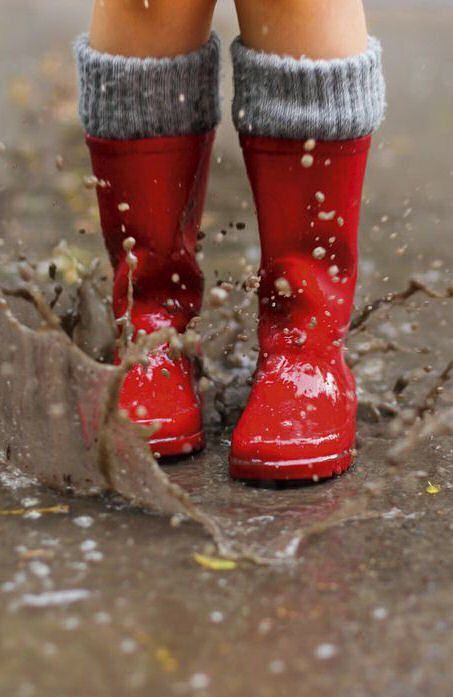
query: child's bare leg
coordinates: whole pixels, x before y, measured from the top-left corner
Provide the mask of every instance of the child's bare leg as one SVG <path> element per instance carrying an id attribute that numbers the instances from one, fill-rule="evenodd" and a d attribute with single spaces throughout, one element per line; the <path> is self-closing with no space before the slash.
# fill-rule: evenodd
<path id="1" fill-rule="evenodd" d="M 100 52 L 127 56 L 144 57 L 170 57 L 191 52 L 197 49 L 208 40 L 215 0 L 95 0 L 90 33 L 90 45 Z"/>
<path id="2" fill-rule="evenodd" d="M 302 55 L 315 59 L 320 58 L 340 58 L 358 54 L 365 50 L 367 43 L 367 32 L 362 0 L 236 0 L 242 39 L 246 46 L 266 52 L 292 56 L 298 58 Z"/>

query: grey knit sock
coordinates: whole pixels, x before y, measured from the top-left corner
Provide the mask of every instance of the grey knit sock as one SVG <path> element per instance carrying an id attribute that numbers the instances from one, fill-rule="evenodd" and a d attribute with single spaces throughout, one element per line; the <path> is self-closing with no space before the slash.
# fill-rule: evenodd
<path id="1" fill-rule="evenodd" d="M 362 54 L 342 59 L 326 60 L 297 59 L 255 51 L 244 46 L 239 36 L 233 43 L 231 49 L 234 67 L 235 94 L 233 104 L 233 118 L 238 132 L 254 135 L 294 139 L 317 138 L 321 140 L 351 139 L 368 134 L 377 128 L 383 119 L 385 104 L 385 88 L 381 60 L 381 45 L 377 39 L 370 37 L 367 50 Z"/>
<path id="2" fill-rule="evenodd" d="M 90 47 L 87 34 L 80 36 L 75 44 L 80 86 L 80 99 L 79 110 L 82 123 L 87 133 L 94 136 L 112 139 L 134 139 L 165 135 L 200 134 L 212 129 L 220 119 L 218 88 L 220 43 L 218 36 L 213 32 L 208 42 L 197 51 L 172 58 L 148 58 L 144 59 L 100 53 Z"/>

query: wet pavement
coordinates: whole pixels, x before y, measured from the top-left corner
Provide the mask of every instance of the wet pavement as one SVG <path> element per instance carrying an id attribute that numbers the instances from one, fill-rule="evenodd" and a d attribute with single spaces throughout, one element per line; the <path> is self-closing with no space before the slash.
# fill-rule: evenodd
<path id="1" fill-rule="evenodd" d="M 350 355 L 357 374 L 361 401 L 358 460 L 345 476 L 324 484 L 287 489 L 259 489 L 229 481 L 226 470 L 229 429 L 244 399 L 244 389 L 222 392 L 225 427 L 213 405 L 214 394 L 208 399 L 209 447 L 203 455 L 166 466 L 166 472 L 235 538 L 273 559 L 273 565 L 223 561 L 212 569 L 213 543 L 196 523 L 170 524 L 169 519 L 135 509 L 114 498 L 78 499 L 52 492 L 6 470 L 0 470 L 0 522 L 2 538 L 0 577 L 0 694 L 11 697 L 101 697 L 105 695 L 211 695 L 217 697 L 317 695 L 400 697 L 451 694 L 453 637 L 452 550 L 453 437 L 428 438 L 392 467 L 386 455 L 399 437 L 392 414 L 422 407 L 438 376 L 452 358 L 452 299 L 431 298 L 421 291 L 396 307 L 381 310 L 351 338 Z M 389 86 L 389 118 L 377 137 L 367 179 L 361 231 L 362 262 L 357 301 L 359 307 L 388 292 L 404 290 L 413 275 L 440 294 L 452 282 L 453 86 L 451 54 L 452 9 L 439 3 L 435 12 L 425 5 L 374 3 L 370 13 L 372 31 L 383 37 Z M 75 283 L 79 268 L 98 254 L 108 270 L 98 230 L 94 194 L 82 185 L 89 166 L 75 114 L 74 79 L 66 42 L 81 26 L 83 10 L 70 2 L 64 12 L 48 0 L 37 11 L 33 2 L 24 2 L 16 16 L 17 34 L 8 31 L 14 3 L 7 0 L 0 8 L 1 115 L 0 138 L 7 148 L 0 155 L 1 284 L 14 280 L 20 255 L 26 255 L 46 275 L 49 261 L 55 260 L 64 283 Z M 239 280 L 258 260 L 256 229 L 248 187 L 227 128 L 215 153 L 209 199 L 203 227 L 207 235 L 203 253 L 208 289 L 217 278 Z M 206 342 L 210 364 L 223 373 L 239 366 L 241 383 L 252 370 L 254 338 L 225 359 L 223 335 Z M 205 336 L 232 318 L 211 309 L 205 314 Z M 436 408 L 443 410 L 453 401 L 447 381 Z M 23 319 L 33 323 L 31 311 L 17 304 Z M 244 300 L 240 294 L 232 296 L 231 305 Z"/>

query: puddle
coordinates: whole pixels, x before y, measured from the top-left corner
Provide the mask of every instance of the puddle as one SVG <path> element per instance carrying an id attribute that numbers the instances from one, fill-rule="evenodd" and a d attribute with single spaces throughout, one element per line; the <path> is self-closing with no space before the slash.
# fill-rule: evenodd
<path id="1" fill-rule="evenodd" d="M 306 545 L 327 530 L 376 515 L 376 501 L 360 490 L 364 453 L 376 451 L 392 477 L 432 435 L 451 435 L 451 317 L 451 269 L 424 233 L 433 227 L 430 192 L 416 205 L 400 182 L 397 196 L 388 190 L 388 171 L 409 148 L 421 159 L 426 151 L 415 147 L 416 140 L 376 140 L 370 175 L 373 184 L 365 194 L 362 225 L 362 257 L 357 309 L 347 355 L 357 377 L 359 400 L 359 458 L 354 473 L 319 487 L 279 490 L 254 489 L 228 480 L 226 458 L 231 429 L 243 407 L 256 357 L 255 287 L 259 252 L 253 208 L 243 169 L 227 156 L 215 152 L 208 207 L 202 223 L 206 235 L 200 257 L 207 278 L 202 333 L 205 356 L 203 387 L 210 444 L 205 453 L 172 466 L 160 467 L 151 457 L 141 431 L 123 419 L 116 409 L 116 396 L 123 372 L 111 365 L 114 334 L 108 295 L 111 276 L 100 236 L 94 192 L 88 177 L 88 160 L 76 116 L 74 84 L 68 83 L 68 59 L 57 52 L 42 56 L 34 66 L 33 80 L 28 76 L 11 77 L 8 133 L 15 133 L 15 121 L 32 125 L 28 141 L 6 137 L 1 154 L 1 286 L 7 291 L 0 307 L 0 338 L 3 346 L 0 369 L 1 482 L 6 492 L 34 491 L 24 476 L 68 495 L 85 496 L 113 492 L 129 505 L 164 514 L 176 524 L 189 518 L 201 525 L 220 553 L 274 563 L 302 559 Z M 29 295 L 35 279 L 47 301 L 38 301 Z M 413 190 L 416 176 L 427 169 L 415 163 L 408 173 Z M 389 449 L 393 466 L 386 463 Z"/>
<path id="2" fill-rule="evenodd" d="M 129 365 L 169 338 L 157 333 L 145 339 L 147 349 L 131 346 L 120 368 L 103 362 L 112 354 L 113 324 L 108 301 L 97 286 L 96 263 L 80 283 L 74 307 L 64 307 L 63 318 L 73 317 L 72 338 L 62 329 L 62 320 L 46 300 L 52 289 L 41 290 L 32 282 L 33 270 L 21 270 L 25 280 L 4 295 L 34 305 L 34 327 L 26 327 L 13 313 L 4 297 L 0 302 L 0 338 L 4 348 L 0 370 L 0 432 L 1 456 L 5 465 L 61 493 L 79 496 L 120 495 L 129 505 L 170 516 L 176 525 L 188 518 L 201 525 L 214 542 L 219 555 L 270 564 L 300 559 L 305 545 L 329 528 L 381 515 L 369 507 L 369 496 L 358 494 L 356 482 L 345 476 L 338 485 L 324 484 L 326 495 L 312 507 L 309 487 L 292 489 L 287 487 L 283 499 L 271 491 L 259 491 L 248 486 L 229 482 L 225 467 L 229 439 L 218 442 L 229 422 L 230 411 L 239 410 L 244 398 L 244 377 L 250 373 L 253 360 L 244 354 L 240 337 L 247 329 L 247 317 L 241 314 L 250 301 L 222 306 L 223 320 L 229 328 L 227 347 L 221 359 L 209 358 L 203 377 L 216 387 L 209 406 L 212 438 L 218 445 L 216 451 L 212 445 L 192 463 L 160 467 L 146 444 L 147 430 L 130 422 L 117 410 L 118 392 Z M 452 434 L 448 410 L 424 420 L 434 410 L 444 383 L 448 383 L 452 365 L 447 366 L 415 409 L 405 413 L 397 399 L 411 382 L 400 380 L 398 393 L 387 388 L 387 402 L 371 388 L 374 382 L 386 380 L 384 359 L 373 357 L 373 371 L 369 367 L 368 352 L 385 352 L 385 344 L 359 343 L 354 355 L 354 339 L 381 310 L 404 302 L 419 292 L 437 302 L 451 297 L 451 291 L 436 292 L 413 282 L 406 290 L 371 303 L 354 315 L 351 356 L 354 361 L 362 395 L 360 412 L 364 421 L 382 425 L 389 434 L 389 419 L 396 434 L 403 429 L 409 433 L 392 446 L 391 454 L 394 464 L 422 438 L 432 433 Z M 231 486 L 241 493 L 231 502 Z M 11 486 L 19 486 L 22 479 L 14 480 L 10 473 Z M 3 473 L 3 482 L 8 484 L 8 475 Z"/>

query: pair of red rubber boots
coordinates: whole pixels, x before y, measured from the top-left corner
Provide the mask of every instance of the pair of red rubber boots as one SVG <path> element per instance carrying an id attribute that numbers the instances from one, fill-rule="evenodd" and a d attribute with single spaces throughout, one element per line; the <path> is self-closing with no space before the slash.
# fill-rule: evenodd
<path id="1" fill-rule="evenodd" d="M 356 399 L 354 379 L 344 360 L 343 344 L 350 320 L 357 270 L 357 236 L 362 186 L 370 137 L 347 141 L 325 142 L 287 140 L 241 135 L 241 143 L 257 209 L 262 250 L 259 293 L 259 358 L 248 403 L 233 433 L 229 468 L 233 478 L 259 480 L 317 480 L 341 473 L 351 465 L 355 436 Z M 169 326 L 182 333 L 201 309 L 203 278 L 196 261 L 196 246 L 205 195 L 214 131 L 203 135 L 164 137 L 120 142 L 88 137 L 94 173 L 100 183 L 97 188 L 102 228 L 114 271 L 113 306 L 117 319 L 127 310 L 128 268 L 123 242 L 126 237 L 134 237 L 137 262 L 133 277 L 132 322 L 136 330 L 150 332 Z M 158 422 L 160 426 L 149 446 L 162 457 L 196 452 L 204 446 L 201 406 L 194 363 L 185 356 L 173 360 L 166 345 L 149 355 L 148 367 L 134 366 L 124 381 L 119 404 L 133 421 L 148 425 Z"/>

